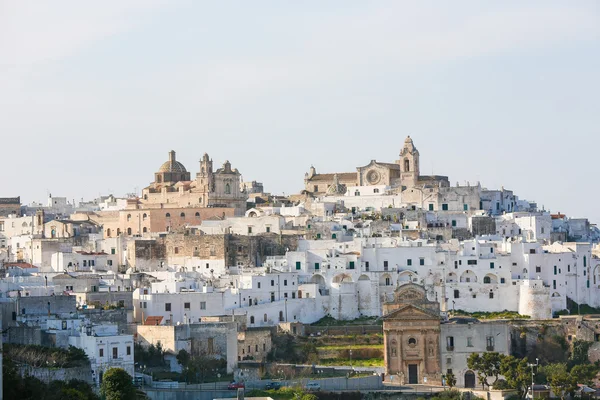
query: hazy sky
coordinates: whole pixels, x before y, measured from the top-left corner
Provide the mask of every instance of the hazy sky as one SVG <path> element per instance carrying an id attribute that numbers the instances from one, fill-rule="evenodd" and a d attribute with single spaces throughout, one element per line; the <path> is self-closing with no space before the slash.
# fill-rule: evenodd
<path id="1" fill-rule="evenodd" d="M 420 153 L 422 174 L 447 174 L 452 184 L 480 181 L 485 188 L 506 188 L 553 211 L 600 222 L 598 168 L 600 134 L 600 1 L 454 1 L 450 2 L 404 1 L 197 1 L 27 2 L 15 0 L 0 3 L 0 141 L 2 173 L 1 197 L 21 195 L 23 202 L 44 201 L 49 190 L 54 196 L 91 199 L 101 193 L 121 195 L 147 185 L 172 148 L 194 177 L 201 155 L 207 151 L 219 166 L 228 158 L 246 180 L 261 180 L 268 191 L 287 194 L 300 191 L 305 173 L 313 163 L 319 172 L 353 171 L 373 159 L 388 162 L 396 160 L 404 139 L 410 133 Z"/>

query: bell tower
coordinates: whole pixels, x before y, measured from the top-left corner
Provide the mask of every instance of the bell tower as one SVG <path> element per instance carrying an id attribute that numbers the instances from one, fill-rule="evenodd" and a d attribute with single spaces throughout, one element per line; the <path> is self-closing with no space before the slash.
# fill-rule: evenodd
<path id="1" fill-rule="evenodd" d="M 200 171 L 197 175 L 197 179 L 198 187 L 204 192 L 210 192 L 214 190 L 213 162 L 207 153 L 205 153 L 200 161 Z"/>
<path id="2" fill-rule="evenodd" d="M 401 175 L 401 183 L 403 187 L 412 187 L 416 185 L 420 176 L 419 163 L 419 153 L 414 144 L 410 136 L 409 136 L 404 140 L 404 145 L 400 152 L 398 161 L 396 163 L 400 165 Z"/>

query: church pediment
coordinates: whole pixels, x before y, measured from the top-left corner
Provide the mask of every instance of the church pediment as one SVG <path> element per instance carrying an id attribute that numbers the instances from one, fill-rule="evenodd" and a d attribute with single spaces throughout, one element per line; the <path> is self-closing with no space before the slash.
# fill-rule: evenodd
<path id="1" fill-rule="evenodd" d="M 382 318 L 387 321 L 394 320 L 433 320 L 440 321 L 440 315 L 432 311 L 410 304 L 402 306 L 398 309 L 391 312 Z"/>

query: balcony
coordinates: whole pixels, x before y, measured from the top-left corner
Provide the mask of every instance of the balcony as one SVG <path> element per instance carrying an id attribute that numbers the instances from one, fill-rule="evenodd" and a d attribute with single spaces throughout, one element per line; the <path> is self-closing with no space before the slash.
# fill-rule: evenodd
<path id="1" fill-rule="evenodd" d="M 452 351 L 454 350 L 454 346 L 447 345 L 446 347 L 447 351 Z"/>
<path id="2" fill-rule="evenodd" d="M 494 351 L 494 346 L 486 346 L 486 351 Z"/>

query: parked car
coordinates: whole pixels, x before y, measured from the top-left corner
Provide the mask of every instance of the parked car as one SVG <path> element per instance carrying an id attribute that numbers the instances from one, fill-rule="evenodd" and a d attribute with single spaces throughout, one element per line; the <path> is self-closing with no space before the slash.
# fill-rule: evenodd
<path id="1" fill-rule="evenodd" d="M 245 384 L 242 382 L 232 382 L 228 385 L 228 389 L 230 390 L 242 388 L 245 388 Z"/>
<path id="2" fill-rule="evenodd" d="M 281 383 L 279 382 L 270 382 L 266 384 L 265 389 L 268 390 L 277 390 L 281 388 Z"/>
<path id="3" fill-rule="evenodd" d="M 317 382 L 310 382 L 305 385 L 305 389 L 309 391 L 319 391 L 321 388 L 320 384 Z"/>

